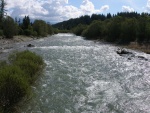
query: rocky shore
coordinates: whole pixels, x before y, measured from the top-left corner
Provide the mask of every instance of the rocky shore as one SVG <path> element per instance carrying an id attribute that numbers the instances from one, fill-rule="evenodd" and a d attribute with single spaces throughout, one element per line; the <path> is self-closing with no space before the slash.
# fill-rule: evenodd
<path id="1" fill-rule="evenodd" d="M 12 39 L 7 39 L 0 37 L 0 47 L 4 46 L 5 45 L 16 43 L 20 42 L 24 42 L 33 40 L 36 38 L 30 37 L 20 35 L 18 36 L 14 36 L 14 38 Z"/>
<path id="2" fill-rule="evenodd" d="M 9 52 L 7 52 L 13 48 L 13 44 L 24 42 L 29 42 L 38 38 L 33 37 L 21 36 L 14 36 L 14 38 L 12 39 L 7 39 L 0 37 L 0 56 L 1 54 L 0 59 L 6 58 L 4 57 L 8 54 L 3 54 L 2 56 L 2 53 L 8 53 L 9 55 Z M 27 47 L 29 46 L 27 45 L 26 45 Z"/>
<path id="3" fill-rule="evenodd" d="M 134 42 L 133 42 L 128 45 L 124 46 L 121 46 L 125 48 L 141 51 L 144 52 L 148 54 L 150 54 L 150 45 L 145 46 L 147 45 L 139 45 L 138 43 Z"/>

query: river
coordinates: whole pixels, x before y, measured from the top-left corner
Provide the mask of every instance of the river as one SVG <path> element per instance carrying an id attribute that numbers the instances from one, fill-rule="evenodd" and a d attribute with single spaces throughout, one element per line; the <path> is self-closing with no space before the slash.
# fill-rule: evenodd
<path id="1" fill-rule="evenodd" d="M 26 101 L 20 108 L 20 113 L 150 113 L 150 55 L 140 52 L 128 50 L 134 53 L 135 57 L 128 59 L 128 56 L 121 56 L 116 53 L 117 47 L 110 44 L 98 43 L 91 41 L 84 40 L 83 38 L 70 34 L 58 34 L 47 38 L 31 41 L 31 43 L 36 47 L 26 49 L 33 51 L 42 56 L 46 64 L 46 66 L 41 74 L 32 87 L 33 95 L 30 100 Z M 18 50 L 27 48 L 22 45 L 28 42 L 21 44 L 17 44 L 13 47 Z M 141 56 L 146 57 L 147 61 L 143 60 L 135 56 Z"/>

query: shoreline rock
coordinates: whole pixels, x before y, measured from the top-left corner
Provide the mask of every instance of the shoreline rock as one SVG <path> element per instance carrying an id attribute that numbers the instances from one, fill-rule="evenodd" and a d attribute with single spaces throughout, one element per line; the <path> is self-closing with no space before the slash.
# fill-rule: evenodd
<path id="1" fill-rule="evenodd" d="M 132 60 L 133 58 L 136 59 L 147 61 L 149 60 L 143 56 L 136 56 L 134 53 L 130 52 L 123 48 L 118 48 L 116 52 L 118 55 L 123 56 L 128 58 L 128 60 Z"/>
<path id="2" fill-rule="evenodd" d="M 118 48 L 116 52 L 118 52 L 116 53 L 120 55 L 127 54 L 132 54 L 134 53 L 130 52 L 123 48 Z"/>

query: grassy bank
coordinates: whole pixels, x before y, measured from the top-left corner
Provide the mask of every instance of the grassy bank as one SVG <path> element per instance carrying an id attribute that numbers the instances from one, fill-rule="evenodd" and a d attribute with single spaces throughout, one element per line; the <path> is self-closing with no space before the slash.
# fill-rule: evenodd
<path id="1" fill-rule="evenodd" d="M 35 80 L 35 77 L 37 73 L 42 67 L 42 66 L 44 63 L 41 57 L 32 52 L 28 51 L 25 51 L 21 52 L 17 52 L 10 55 L 9 58 L 8 62 L 4 61 L 1 61 L 0 64 L 0 113 L 6 113 L 11 112 L 10 109 L 16 104 L 24 97 L 30 94 L 30 87 L 31 83 Z"/>

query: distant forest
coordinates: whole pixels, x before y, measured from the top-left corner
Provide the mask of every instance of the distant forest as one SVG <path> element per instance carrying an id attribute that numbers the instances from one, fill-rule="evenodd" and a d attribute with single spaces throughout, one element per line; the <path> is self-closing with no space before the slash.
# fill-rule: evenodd
<path id="1" fill-rule="evenodd" d="M 96 40 L 104 40 L 110 42 L 114 42 L 120 44 L 128 44 L 131 42 L 135 41 L 139 43 L 139 44 L 150 45 L 150 14 L 146 13 L 142 13 L 140 14 L 136 12 L 121 12 L 114 15 L 111 15 L 109 12 L 107 15 L 99 14 L 94 14 L 90 16 L 87 15 L 79 17 L 80 18 L 70 19 L 71 20 L 61 22 L 54 25 L 52 26 L 59 29 L 60 30 L 67 30 L 77 35 L 85 37 L 85 39 Z"/>

